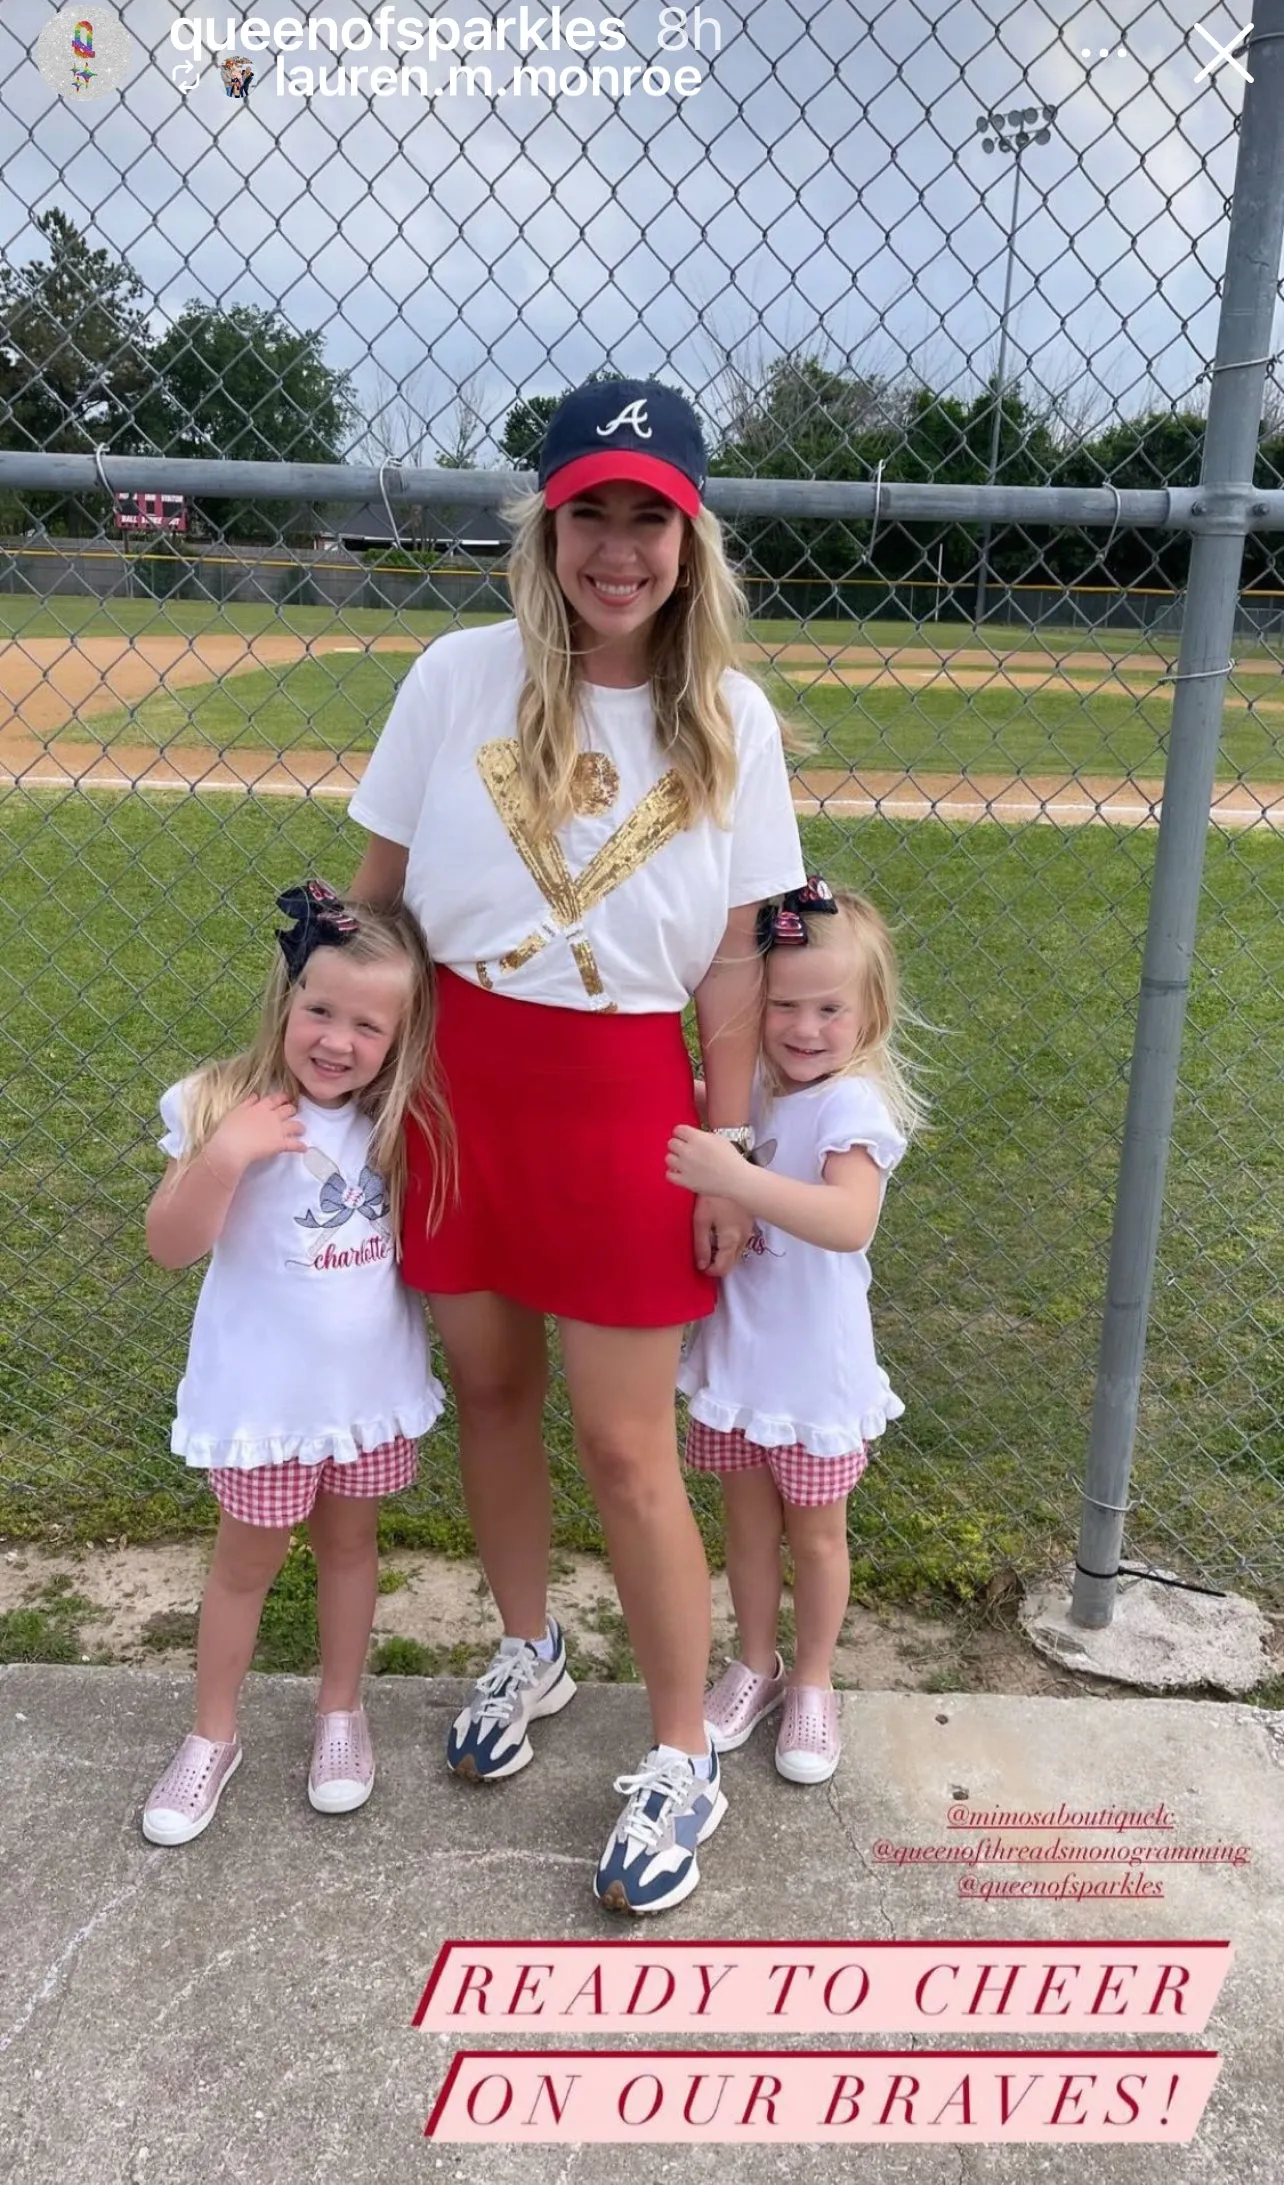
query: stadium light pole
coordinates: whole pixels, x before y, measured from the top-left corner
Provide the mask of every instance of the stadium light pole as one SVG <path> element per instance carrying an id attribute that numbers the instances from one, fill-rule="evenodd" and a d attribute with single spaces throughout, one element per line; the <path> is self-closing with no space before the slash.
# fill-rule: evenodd
<path id="1" fill-rule="evenodd" d="M 1032 143 L 1048 144 L 1057 109 L 1050 106 L 1030 107 L 978 116 L 976 127 L 985 154 L 1011 153 L 1013 157 L 1013 189 L 1008 231 L 1003 302 L 1000 317 L 1000 334 L 997 378 L 986 484 L 995 485 L 1000 453 L 1008 336 L 1008 326 L 1018 224 L 1022 156 Z M 991 531 L 988 519 L 983 524 L 976 597 L 975 620 L 978 627 L 983 623 L 986 610 Z"/>

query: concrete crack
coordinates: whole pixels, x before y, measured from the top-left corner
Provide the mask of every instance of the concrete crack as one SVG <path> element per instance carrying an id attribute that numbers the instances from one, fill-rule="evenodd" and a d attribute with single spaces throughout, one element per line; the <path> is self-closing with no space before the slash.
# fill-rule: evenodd
<path id="1" fill-rule="evenodd" d="M 826 1787 L 827 1802 L 859 1866 L 874 1883 L 879 1912 L 889 1938 L 895 1939 L 895 1924 L 888 1910 L 884 1896 L 881 1875 L 870 1860 L 850 1825 L 838 1792 L 836 1777 L 831 1777 Z"/>
<path id="2" fill-rule="evenodd" d="M 81 1950 L 100 1927 L 144 1888 L 156 1866 L 165 1860 L 167 1853 L 159 1849 L 147 1855 L 140 1871 L 129 1885 L 97 1910 L 70 1938 L 47 1972 L 41 1984 L 9 2029 L 0 2035 L 0 2055 L 4 2054 L 21 2036 L 37 2012 L 58 1990 L 68 1969 Z"/>

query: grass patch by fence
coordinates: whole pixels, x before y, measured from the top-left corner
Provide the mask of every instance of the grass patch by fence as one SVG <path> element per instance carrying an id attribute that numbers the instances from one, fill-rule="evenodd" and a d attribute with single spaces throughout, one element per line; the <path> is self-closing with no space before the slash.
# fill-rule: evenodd
<path id="1" fill-rule="evenodd" d="M 1075 1527 L 1153 834 L 852 823 L 807 827 L 809 855 L 832 877 L 868 885 L 897 920 L 911 1000 L 940 1032 L 927 1041 L 935 1129 L 894 1182 L 875 1256 L 877 1329 L 890 1374 L 908 1404 L 852 1502 L 856 1583 L 867 1595 L 968 1594 L 1007 1558 L 1026 1566 L 1066 1552 Z M 0 808 L 6 946 L 0 953 L 0 1122 L 6 1215 L 0 1239 L 0 1533 L 43 1538 L 157 1537 L 208 1525 L 212 1498 L 167 1452 L 172 1401 L 199 1275 L 166 1276 L 145 1261 L 141 1214 L 158 1175 L 156 1095 L 195 1061 L 243 1039 L 271 944 L 273 892 L 308 870 L 343 883 L 361 843 L 335 808 L 291 801 L 10 795 Z M 1284 1599 L 1282 1405 L 1261 1364 L 1284 1353 L 1278 1270 L 1284 1234 L 1284 1117 L 1271 993 L 1284 983 L 1284 842 L 1214 836 L 1140 1440 L 1132 1547 L 1222 1574 L 1252 1568 L 1258 1596 Z M 426 1446 L 421 1487 L 386 1513 L 385 1537 L 458 1551 L 468 1543 L 446 1424 Z M 564 1411 L 550 1411 L 559 1541 L 574 1549 L 601 1545 L 573 1460 Z M 718 1551 L 717 1489 L 699 1481 L 693 1498 L 710 1546 Z"/>

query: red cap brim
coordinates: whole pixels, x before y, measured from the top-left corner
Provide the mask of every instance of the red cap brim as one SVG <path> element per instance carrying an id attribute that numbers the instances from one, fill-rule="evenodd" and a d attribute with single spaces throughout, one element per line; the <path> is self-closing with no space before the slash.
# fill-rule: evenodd
<path id="1" fill-rule="evenodd" d="M 561 468 L 546 483 L 544 490 L 545 506 L 552 510 L 579 494 L 606 483 L 627 482 L 651 487 L 694 520 L 703 505 L 698 489 L 685 474 L 672 465 L 644 453 L 620 449 L 616 451 L 605 450 L 577 458 Z"/>

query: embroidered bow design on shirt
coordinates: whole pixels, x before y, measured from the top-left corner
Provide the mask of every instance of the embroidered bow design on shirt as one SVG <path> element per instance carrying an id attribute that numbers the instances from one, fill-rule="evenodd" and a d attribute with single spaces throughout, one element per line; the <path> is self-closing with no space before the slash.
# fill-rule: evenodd
<path id="1" fill-rule="evenodd" d="M 358 1182 L 349 1184 L 330 1157 L 310 1146 L 303 1153 L 304 1164 L 312 1175 L 321 1180 L 320 1205 L 322 1218 L 311 1209 L 294 1219 L 298 1225 L 313 1231 L 331 1231 L 344 1225 L 357 1213 L 373 1224 L 385 1218 L 389 1210 L 388 1193 L 382 1177 L 369 1165 L 363 1166 Z"/>

